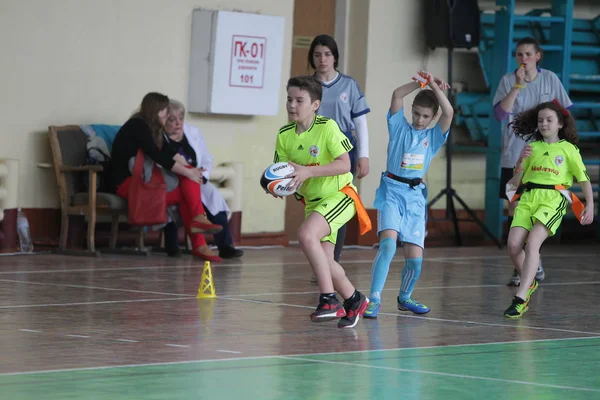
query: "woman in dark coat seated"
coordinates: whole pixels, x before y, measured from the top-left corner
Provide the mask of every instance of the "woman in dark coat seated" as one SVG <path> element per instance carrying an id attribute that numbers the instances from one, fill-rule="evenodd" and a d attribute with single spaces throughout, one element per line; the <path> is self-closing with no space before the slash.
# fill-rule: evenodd
<path id="1" fill-rule="evenodd" d="M 117 189 L 116 194 L 127 199 L 129 195 L 129 184 L 131 180 L 130 159 L 135 158 L 139 148 L 148 157 L 165 170 L 176 174 L 179 182 L 177 188 L 167 193 L 167 205 L 178 204 L 180 212 L 185 228 L 189 232 L 193 248 L 191 254 L 205 260 L 216 261 L 221 261 L 208 247 L 202 233 L 216 233 L 222 230 L 222 226 L 211 223 L 207 218 L 201 199 L 200 188 L 199 184 L 202 180 L 202 173 L 196 168 L 187 168 L 166 155 L 162 149 L 164 145 L 164 139 L 162 130 L 168 116 L 169 98 L 159 93 L 152 92 L 145 95 L 139 111 L 132 116 L 119 130 L 114 140 L 112 148 L 112 171 Z"/>

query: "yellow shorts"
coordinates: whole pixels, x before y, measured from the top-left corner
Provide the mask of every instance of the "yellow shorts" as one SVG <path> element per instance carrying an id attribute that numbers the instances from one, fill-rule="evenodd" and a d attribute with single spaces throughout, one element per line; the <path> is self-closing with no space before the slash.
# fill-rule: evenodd
<path id="1" fill-rule="evenodd" d="M 534 189 L 525 192 L 520 198 L 518 205 L 515 211 L 511 227 L 522 227 L 529 231 L 536 222 L 542 223 L 548 230 L 549 236 L 553 236 L 556 232 L 561 223 L 562 219 L 566 213 L 569 203 L 567 199 L 558 190 L 540 189 Z"/>
<path id="2" fill-rule="evenodd" d="M 356 213 L 356 208 L 353 200 L 347 195 L 341 192 L 336 192 L 328 196 L 314 201 L 306 201 L 305 212 L 305 219 L 314 211 L 322 215 L 330 226 L 330 234 L 322 238 L 320 242 L 328 241 L 335 244 L 336 242 L 338 230 L 350 220 Z"/>

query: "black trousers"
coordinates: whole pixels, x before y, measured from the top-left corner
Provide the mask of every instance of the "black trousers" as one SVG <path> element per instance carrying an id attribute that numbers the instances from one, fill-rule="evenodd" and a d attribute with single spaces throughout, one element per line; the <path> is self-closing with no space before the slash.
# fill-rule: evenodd
<path id="1" fill-rule="evenodd" d="M 224 228 L 220 232 L 213 235 L 216 246 L 220 249 L 225 248 L 233 244 L 228 222 L 227 213 L 224 211 L 222 211 L 213 216 L 205 206 L 206 213 L 208 220 L 214 224 L 220 225 Z"/>
<path id="2" fill-rule="evenodd" d="M 334 253 L 334 260 L 339 263 L 345 240 L 346 234 L 346 224 L 344 224 L 338 231 Z M 352 145 L 353 143 L 353 149 L 349 153 L 351 164 L 351 168 L 350 172 L 355 176 L 356 172 L 357 154 L 356 149 L 356 141 L 353 136 L 350 136 Z"/>
<path id="3" fill-rule="evenodd" d="M 207 217 L 211 223 L 223 226 L 223 230 L 218 233 L 213 235 L 216 246 L 220 249 L 225 248 L 233 244 L 228 222 L 227 213 L 223 211 L 213 215 L 205 208 Z M 163 229 L 165 237 L 165 248 L 170 249 L 178 247 L 178 226 L 173 222 L 169 222 Z"/>

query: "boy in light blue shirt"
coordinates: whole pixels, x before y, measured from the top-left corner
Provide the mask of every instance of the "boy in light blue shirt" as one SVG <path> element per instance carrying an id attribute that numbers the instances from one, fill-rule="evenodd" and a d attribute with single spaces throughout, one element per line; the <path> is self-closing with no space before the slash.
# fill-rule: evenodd
<path id="1" fill-rule="evenodd" d="M 420 275 L 422 262 L 425 234 L 427 192 L 422 179 L 434 157 L 447 139 L 453 115 L 453 108 L 443 91 L 449 88 L 448 84 L 426 72 L 421 72 L 414 78 L 415 82 L 408 83 L 394 90 L 389 111 L 387 115 L 389 138 L 387 153 L 387 170 L 383 173 L 375 197 L 375 207 L 378 211 L 378 234 L 380 238 L 379 250 L 373 262 L 370 303 L 363 317 L 368 318 L 376 318 L 380 307 L 382 290 L 386 280 L 390 265 L 396 251 L 396 243 L 398 239 L 403 243 L 405 262 L 399 294 L 397 300 L 399 310 L 422 314 L 431 311 L 428 307 L 413 300 L 411 294 Z M 418 92 L 412 104 L 412 125 L 408 122 L 404 115 L 404 97 L 421 87 L 418 79 L 432 89 Z M 440 107 L 442 112 L 437 124 L 432 128 L 427 128 L 437 113 Z"/>

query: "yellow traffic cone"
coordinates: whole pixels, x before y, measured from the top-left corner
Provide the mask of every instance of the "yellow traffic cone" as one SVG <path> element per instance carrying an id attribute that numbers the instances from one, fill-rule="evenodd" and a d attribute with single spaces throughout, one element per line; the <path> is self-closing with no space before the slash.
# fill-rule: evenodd
<path id="1" fill-rule="evenodd" d="M 217 298 L 216 294 L 214 284 L 211 267 L 209 261 L 205 261 L 200 284 L 198 290 L 197 299 L 208 298 Z"/>

